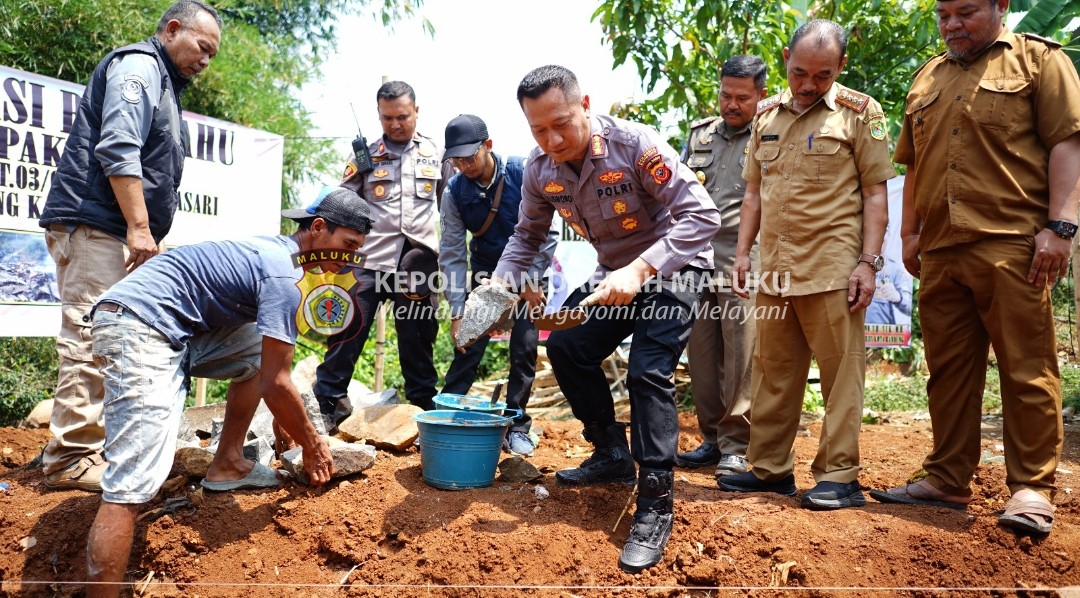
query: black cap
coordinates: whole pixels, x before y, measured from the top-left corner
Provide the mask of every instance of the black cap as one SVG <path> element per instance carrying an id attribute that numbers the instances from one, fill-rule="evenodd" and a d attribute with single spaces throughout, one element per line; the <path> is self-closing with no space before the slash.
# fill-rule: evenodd
<path id="1" fill-rule="evenodd" d="M 303 221 L 317 217 L 321 217 L 330 223 L 352 229 L 366 235 L 370 232 L 372 226 L 371 209 L 368 203 L 353 191 L 342 187 L 328 187 L 323 188 L 315 200 L 307 208 L 285 210 L 281 212 L 282 216 L 298 221 Z"/>
<path id="2" fill-rule="evenodd" d="M 443 161 L 452 158 L 466 158 L 474 155 L 482 143 L 488 139 L 488 130 L 483 120 L 474 115 L 462 114 L 452 120 L 446 125 Z"/>

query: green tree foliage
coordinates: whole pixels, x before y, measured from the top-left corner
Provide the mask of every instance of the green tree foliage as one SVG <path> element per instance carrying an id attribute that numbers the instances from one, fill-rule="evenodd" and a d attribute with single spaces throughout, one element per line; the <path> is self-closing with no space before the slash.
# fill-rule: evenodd
<path id="1" fill-rule="evenodd" d="M 845 85 L 870 94 L 881 102 L 896 131 L 911 72 L 940 48 L 934 16 L 934 0 L 806 0 L 783 3 L 764 0 L 603 0 L 593 17 L 600 22 L 613 52 L 615 65 L 634 62 L 648 92 L 657 94 L 637 105 L 620 107 L 623 114 L 655 126 L 676 119 L 678 128 L 672 140 L 677 148 L 683 143 L 690 121 L 715 112 L 720 66 L 730 56 L 743 53 L 760 56 L 767 64 L 769 94 L 776 93 L 787 87 L 782 52 L 797 26 L 811 18 L 826 18 L 838 22 L 850 32 L 847 67 L 838 80 Z"/>
<path id="2" fill-rule="evenodd" d="M 210 3 L 220 11 L 224 21 L 221 48 L 210 69 L 196 78 L 184 97 L 184 109 L 286 136 L 282 187 L 283 205 L 299 205 L 295 194 L 314 172 L 338 161 L 328 141 L 307 139 L 311 112 L 296 99 L 301 86 L 318 75 L 323 56 L 332 50 L 337 33 L 333 24 L 340 15 L 370 13 L 386 26 L 415 14 L 423 0 L 222 0 Z M 110 49 L 148 37 L 155 31 L 159 17 L 173 0 L 0 0 L 0 64 L 34 73 L 85 84 L 95 65 Z M 425 28 L 432 33 L 431 24 L 424 21 Z"/>
<path id="3" fill-rule="evenodd" d="M 0 338 L 0 389 L 0 426 L 12 426 L 24 419 L 33 407 L 40 401 L 52 398 L 57 379 L 57 361 L 55 345 L 52 339 L 36 338 Z"/>
<path id="4" fill-rule="evenodd" d="M 945 50 L 936 26 L 935 0 L 796 0 L 785 2 L 761 0 L 602 0 L 593 17 L 600 22 L 614 56 L 614 67 L 629 62 L 635 64 L 646 89 L 653 97 L 637 104 L 617 107 L 618 114 L 656 126 L 676 122 L 672 145 L 682 146 L 690 121 L 715 112 L 720 66 L 730 56 L 742 53 L 758 55 L 767 63 L 769 94 L 776 93 L 787 87 L 782 52 L 797 26 L 813 18 L 831 19 L 849 30 L 848 62 L 839 82 L 873 96 L 882 104 L 890 123 L 890 138 L 896 138 L 908 85 L 915 69 L 932 55 Z M 1080 70 L 1080 28 L 1069 33 L 1061 31 L 1080 13 L 1080 0 L 1012 0 L 1010 11 L 1027 13 L 1014 29 L 1059 39 Z"/>
<path id="5" fill-rule="evenodd" d="M 1078 71 L 1080 71 L 1080 28 L 1076 28 L 1069 32 L 1063 31 L 1073 20 L 1080 17 L 1080 0 L 1016 0 L 1010 3 L 1010 11 L 1028 11 L 1014 29 L 1023 32 L 1029 32 L 1056 39 L 1064 44 L 1064 50 L 1071 58 Z"/>

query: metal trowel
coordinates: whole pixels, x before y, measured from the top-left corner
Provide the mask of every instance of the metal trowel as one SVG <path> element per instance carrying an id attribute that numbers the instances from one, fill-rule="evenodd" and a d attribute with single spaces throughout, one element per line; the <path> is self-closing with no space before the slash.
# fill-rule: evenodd
<path id="1" fill-rule="evenodd" d="M 574 307 L 565 307 L 556 311 L 533 320 L 533 324 L 538 330 L 555 331 L 570 329 L 583 323 L 589 318 L 585 308 L 594 305 L 598 304 L 600 298 L 599 293 L 592 293 Z"/>

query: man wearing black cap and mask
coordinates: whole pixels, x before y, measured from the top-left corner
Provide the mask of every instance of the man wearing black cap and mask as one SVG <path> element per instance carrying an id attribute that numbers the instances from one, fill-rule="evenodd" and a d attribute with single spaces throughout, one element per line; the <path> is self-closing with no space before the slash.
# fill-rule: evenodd
<path id="1" fill-rule="evenodd" d="M 192 244 L 154 257 L 104 293 L 92 312 L 93 356 L 103 375 L 107 466 L 101 481 L 103 499 L 88 539 L 88 579 L 92 582 L 120 582 L 126 569 L 136 518 L 143 505 L 154 498 L 170 471 L 190 376 L 230 380 L 222 437 L 202 486 L 215 491 L 273 487 L 281 484 L 272 469 L 243 457 L 243 446 L 247 429 L 261 397 L 279 426 L 303 448 L 304 468 L 315 485 L 327 483 L 333 470 L 329 448 L 308 419 L 301 398 L 290 377 L 295 339 L 304 322 L 326 304 L 325 285 L 313 284 L 307 279 L 333 277 L 356 255 L 372 225 L 370 206 L 351 190 L 337 188 L 325 190 L 307 210 L 286 210 L 282 215 L 299 221 L 299 229 L 294 235 Z M 120 585 L 90 585 L 90 595 L 117 595 Z M 354 308 L 346 301 L 335 303 L 337 315 L 347 319 Z M 311 271 L 321 265 L 322 275 Z"/>
<path id="2" fill-rule="evenodd" d="M 324 362 L 317 369 L 314 390 L 323 413 L 340 423 L 352 411 L 347 396 L 348 385 L 380 304 L 388 300 L 393 302 L 393 311 L 405 397 L 411 403 L 425 409 L 432 409 L 437 377 L 433 359 L 433 347 L 438 331 L 438 322 L 435 310 L 437 298 L 430 290 L 428 282 L 437 272 L 437 200 L 452 172 L 449 164 L 442 164 L 441 149 L 435 141 L 415 131 L 418 112 L 413 88 L 403 81 L 391 81 L 382 85 L 377 93 L 377 103 L 383 135 L 369 145 L 373 171 L 360 173 L 355 158 L 347 163 L 341 186 L 356 191 L 370 203 L 375 226 L 366 241 L 364 265 L 352 269 L 359 283 L 353 288 L 359 314 L 346 329 L 329 340 Z"/>
<path id="3" fill-rule="evenodd" d="M 516 156 L 503 158 L 493 151 L 487 128 L 483 120 L 473 115 L 460 115 L 449 122 L 445 131 L 445 151 L 443 155 L 459 172 L 450 179 L 440 205 L 441 230 L 439 266 L 447 281 L 446 294 L 451 310 L 453 338 L 457 338 L 467 293 L 481 279 L 491 275 L 517 223 L 524 159 Z M 507 386 L 507 407 L 521 410 L 504 438 L 504 448 L 513 453 L 527 456 L 533 453 L 534 445 L 528 434 L 532 420 L 525 412 L 535 374 L 538 339 L 538 332 L 525 313 L 518 313 L 510 336 L 510 368 Z M 459 350 L 446 374 L 444 393 L 465 394 L 472 385 L 490 337 L 483 336 L 467 348 Z M 557 240 L 557 230 L 552 229 L 527 272 L 533 286 L 522 290 L 538 303 L 543 303 L 542 277 L 550 264 Z M 473 275 L 466 280 L 467 259 Z M 472 236 L 466 250 L 466 229 Z"/>

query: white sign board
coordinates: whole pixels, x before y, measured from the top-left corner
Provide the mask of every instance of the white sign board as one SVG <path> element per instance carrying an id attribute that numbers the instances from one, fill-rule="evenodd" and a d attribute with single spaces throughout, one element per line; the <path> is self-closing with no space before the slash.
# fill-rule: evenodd
<path id="1" fill-rule="evenodd" d="M 0 66 L 0 336 L 54 336 L 59 329 L 60 315 L 54 265 L 47 252 L 38 220 L 83 91 L 83 86 Z M 187 112 L 183 113 L 191 141 L 180 190 L 180 204 L 171 231 L 164 241 L 169 247 L 204 241 L 278 234 L 281 178 L 284 141 L 282 136 Z"/>

